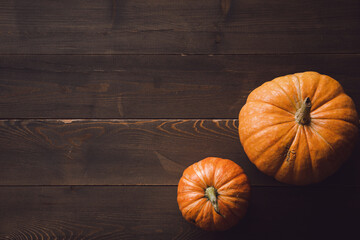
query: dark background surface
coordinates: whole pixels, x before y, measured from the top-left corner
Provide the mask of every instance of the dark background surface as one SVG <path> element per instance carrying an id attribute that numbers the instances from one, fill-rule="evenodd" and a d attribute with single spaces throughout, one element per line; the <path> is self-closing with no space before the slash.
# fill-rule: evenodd
<path id="1" fill-rule="evenodd" d="M 237 131 L 237 115 L 252 90 L 266 81 L 282 75 L 311 70 L 329 75 L 338 80 L 360 109 L 359 61 L 360 57 L 360 0 L 322 0 L 316 1 L 272 0 L 221 0 L 134 0 L 130 1 L 68 0 L 59 1 L 45 0 L 0 0 L 0 239 L 265 239 L 354 239 L 358 234 L 360 207 L 360 145 L 358 141 L 351 157 L 337 173 L 321 183 L 304 187 L 294 187 L 279 183 L 258 171 L 248 160 L 239 141 Z M 208 156 L 215 156 L 231 159 L 243 167 L 251 181 L 252 191 L 248 214 L 237 226 L 223 233 L 207 233 L 189 224 L 182 218 L 176 202 L 177 184 L 184 168 Z"/>

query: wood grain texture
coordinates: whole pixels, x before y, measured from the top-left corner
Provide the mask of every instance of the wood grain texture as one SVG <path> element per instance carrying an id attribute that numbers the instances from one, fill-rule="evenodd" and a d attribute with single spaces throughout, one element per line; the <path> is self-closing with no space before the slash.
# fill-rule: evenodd
<path id="1" fill-rule="evenodd" d="M 290 239 L 322 239 L 333 239 L 337 237 L 349 239 L 356 235 L 358 223 L 360 193 L 359 188 L 292 188 L 282 187 L 276 188 L 254 187 L 251 194 L 252 200 L 246 216 L 240 223 L 230 230 L 222 233 L 213 233 L 201 231 L 184 220 L 178 208 L 176 198 L 177 186 L 97 187 L 68 186 L 64 187 L 0 187 L 0 240 L 34 239 L 69 239 L 73 240 L 84 239 L 215 239 L 247 239 Z"/>
<path id="2" fill-rule="evenodd" d="M 75 120 L 0 120 L 0 185 L 153 185 L 176 185 L 186 167 L 206 157 L 211 156 L 231 159 L 243 167 L 252 185 L 279 186 L 281 184 L 257 170 L 253 164 L 248 160 L 242 148 L 238 137 L 237 126 L 237 120 L 227 119 L 222 120 Z M 358 143 L 352 157 L 338 173 L 319 185 L 351 185 L 360 186 L 359 166 L 359 145 Z"/>
<path id="3" fill-rule="evenodd" d="M 20 0 L 12 0 L 0 2 L 0 54 L 137 54 L 141 53 L 152 54 L 171 54 L 190 53 L 201 54 L 288 53 L 360 53 L 360 17 L 360 5 L 358 0 L 342 0 L 298 1 L 278 0 L 274 1 L 258 0 L 249 1 L 211 0 L 194 1 L 190 0 L 175 1 L 161 0 L 136 0 L 130 1 L 110 0 L 106 1 L 88 0 L 72 0 L 56 1 L 38 0 L 34 1 Z"/>
<path id="4" fill-rule="evenodd" d="M 330 75 L 341 83 L 346 91 L 354 100 L 360 113 L 360 81 L 358 81 L 358 63 L 360 59 L 360 55 L 259 55 L 217 56 L 163 56 L 159 55 L 121 56 L 67 56 L 61 55 L 51 56 L 0 56 L 0 118 L 236 118 L 248 95 L 251 91 L 265 82 L 279 76 L 310 70 Z"/>

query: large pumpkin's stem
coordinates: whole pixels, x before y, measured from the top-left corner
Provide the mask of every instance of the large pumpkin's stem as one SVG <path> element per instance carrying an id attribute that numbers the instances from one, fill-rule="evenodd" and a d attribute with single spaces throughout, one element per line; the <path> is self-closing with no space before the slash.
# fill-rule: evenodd
<path id="1" fill-rule="evenodd" d="M 311 120 L 310 115 L 311 106 L 312 106 L 311 102 L 309 97 L 307 97 L 302 103 L 300 108 L 299 108 L 295 114 L 295 121 L 300 124 L 305 125 L 309 124 Z"/>
<path id="2" fill-rule="evenodd" d="M 215 188 L 211 186 L 211 187 L 206 188 L 205 193 L 205 197 L 207 197 L 210 201 L 212 205 L 214 208 L 215 212 L 221 215 L 219 210 L 217 198 L 217 192 Z"/>

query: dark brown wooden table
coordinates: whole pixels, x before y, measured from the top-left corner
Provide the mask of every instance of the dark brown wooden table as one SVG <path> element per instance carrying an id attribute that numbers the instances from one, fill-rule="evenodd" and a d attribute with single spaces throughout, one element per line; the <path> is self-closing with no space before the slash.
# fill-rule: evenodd
<path id="1" fill-rule="evenodd" d="M 354 0 L 233 0 L 125 0 L 121 1 L 99 0 L 0 0 L 0 239 L 235 239 L 358 239 L 360 219 L 360 145 L 358 142 L 352 156 L 336 174 L 319 184 L 303 187 L 295 187 L 279 183 L 258 171 L 248 160 L 239 141 L 237 131 L 237 116 L 249 93 L 260 84 L 282 75 L 309 70 L 327 74 L 338 80 L 360 109 L 360 0 Z M 252 197 L 248 214 L 235 228 L 222 233 L 204 232 L 189 224 L 182 218 L 176 199 L 177 183 L 185 167 L 208 156 L 227 157 L 242 166 L 248 175 L 252 186 Z"/>

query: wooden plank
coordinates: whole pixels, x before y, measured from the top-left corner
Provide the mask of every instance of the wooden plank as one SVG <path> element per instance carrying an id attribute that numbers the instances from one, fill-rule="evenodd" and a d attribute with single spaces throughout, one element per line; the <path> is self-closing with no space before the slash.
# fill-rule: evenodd
<path id="1" fill-rule="evenodd" d="M 161 185 L 177 185 L 184 169 L 188 166 L 208 156 L 213 156 L 231 159 L 243 167 L 253 185 L 277 186 L 281 184 L 257 170 L 253 164 L 248 160 L 240 144 L 237 131 L 237 120 L 226 120 L 77 120 L 0 120 L 0 185 L 146 185 L 150 184 Z M 322 185 L 353 185 L 360 186 L 359 165 L 360 154 L 358 142 L 353 155 L 338 173 L 326 180 Z"/>
<path id="2" fill-rule="evenodd" d="M 297 72 L 312 70 L 327 74 L 340 81 L 346 91 L 354 100 L 360 111 L 360 81 L 358 81 L 358 63 L 360 59 L 360 55 L 276 55 L 178 56 L 149 55 L 133 56 L 67 56 L 61 55 L 39 56 L 0 56 L 0 118 L 236 118 L 248 95 L 251 91 L 263 83 L 276 77 Z"/>
<path id="3" fill-rule="evenodd" d="M 152 187 L 148 186 L 126 187 L 0 187 L 0 239 L 140 239 L 238 239 L 240 235 L 242 239 L 287 239 L 290 235 L 292 239 L 316 239 L 340 237 L 351 239 L 357 232 L 360 195 L 360 188 L 290 188 L 282 187 L 278 188 L 256 187 L 252 188 L 252 197 L 247 215 L 240 223 L 231 230 L 221 233 L 213 233 L 201 231 L 184 220 L 178 208 L 176 198 L 176 186 L 164 186 Z"/>
<path id="4" fill-rule="evenodd" d="M 358 0 L 326 0 L 314 1 L 310 0 L 298 1 L 278 0 L 274 1 L 254 0 L 233 1 L 229 0 L 201 0 L 197 1 L 187 0 L 178 1 L 158 0 L 109 1 L 81 0 L 50 1 L 44 0 L 29 1 L 24 0 L 1 1 L 0 9 L 0 54 L 137 54 L 141 53 L 154 54 L 166 54 L 193 53 L 197 54 L 292 53 L 360 53 L 360 18 L 360 5 Z"/>

